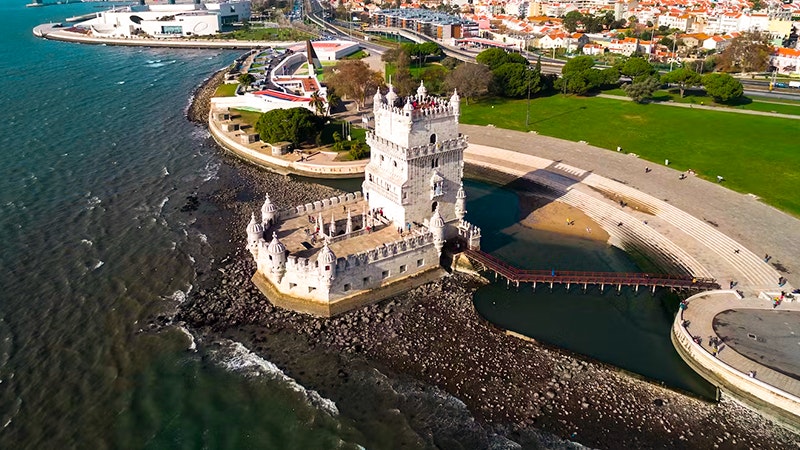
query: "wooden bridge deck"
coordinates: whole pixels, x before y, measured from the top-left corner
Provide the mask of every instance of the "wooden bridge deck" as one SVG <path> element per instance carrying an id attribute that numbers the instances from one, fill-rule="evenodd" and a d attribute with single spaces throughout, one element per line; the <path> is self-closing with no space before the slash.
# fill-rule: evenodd
<path id="1" fill-rule="evenodd" d="M 651 287 L 654 292 L 656 287 L 667 287 L 673 289 L 702 290 L 710 290 L 720 288 L 715 279 L 694 277 L 689 275 L 679 275 L 639 273 L 593 272 L 548 270 L 526 270 L 517 268 L 483 251 L 466 249 L 463 253 L 466 257 L 505 278 L 509 284 L 514 283 L 517 287 L 521 283 L 533 283 L 534 287 L 537 283 L 556 284 L 566 284 L 568 288 L 572 284 L 584 285 L 585 289 L 589 284 L 601 286 L 601 290 L 607 285 L 616 286 L 619 290 L 623 286 L 632 286 L 638 289 L 641 286 Z"/>

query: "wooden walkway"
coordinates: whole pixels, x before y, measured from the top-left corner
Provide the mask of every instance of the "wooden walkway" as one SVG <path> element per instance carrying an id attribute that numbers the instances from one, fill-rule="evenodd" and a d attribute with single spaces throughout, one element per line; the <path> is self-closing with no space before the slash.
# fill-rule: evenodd
<path id="1" fill-rule="evenodd" d="M 640 286 L 648 287 L 654 292 L 657 287 L 665 287 L 675 290 L 694 290 L 699 291 L 720 289 L 715 279 L 694 277 L 689 275 L 680 275 L 637 273 L 592 272 L 549 270 L 526 270 L 517 268 L 483 251 L 466 249 L 463 253 L 467 258 L 482 265 L 488 270 L 495 272 L 496 276 L 503 276 L 509 285 L 513 284 L 517 287 L 522 283 L 532 283 L 534 290 L 539 282 L 548 284 L 552 290 L 554 284 L 565 284 L 568 290 L 572 284 L 582 285 L 585 291 L 589 285 L 598 285 L 602 293 L 606 285 L 615 286 L 619 292 L 623 286 L 632 286 L 638 291 Z"/>

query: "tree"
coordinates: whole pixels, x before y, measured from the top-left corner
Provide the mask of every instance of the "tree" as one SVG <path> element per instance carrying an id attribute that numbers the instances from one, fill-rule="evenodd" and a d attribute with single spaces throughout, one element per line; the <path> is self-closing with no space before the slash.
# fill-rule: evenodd
<path id="1" fill-rule="evenodd" d="M 266 112 L 261 116 L 256 124 L 255 129 L 259 134 L 262 141 L 272 143 L 284 141 L 289 141 L 296 145 L 312 139 L 321 129 L 322 121 L 309 110 L 302 107 L 287 109 L 277 109 Z"/>
<path id="2" fill-rule="evenodd" d="M 587 55 L 578 56 L 567 61 L 562 68 L 562 74 L 565 75 L 572 73 L 579 72 L 592 68 L 594 65 L 594 61 L 591 57 Z"/>
<path id="3" fill-rule="evenodd" d="M 625 61 L 619 69 L 620 73 L 629 77 L 634 78 L 644 76 L 648 76 L 656 72 L 654 68 L 646 59 L 639 57 L 633 57 Z"/>
<path id="4" fill-rule="evenodd" d="M 248 86 L 255 81 L 255 77 L 252 74 L 248 73 L 243 73 L 239 75 L 238 80 L 239 83 L 245 86 Z"/>
<path id="5" fill-rule="evenodd" d="M 391 78 L 391 82 L 395 89 L 395 92 L 401 97 L 406 97 L 414 93 L 417 85 L 410 72 L 410 59 L 403 50 L 398 58 L 396 64 L 394 73 Z"/>
<path id="6" fill-rule="evenodd" d="M 565 15 L 562 23 L 565 30 L 571 33 L 576 31 L 579 23 L 583 20 L 584 16 L 580 11 L 574 10 L 569 12 Z"/>
<path id="7" fill-rule="evenodd" d="M 718 62 L 720 70 L 727 72 L 760 72 L 764 71 L 768 68 L 770 56 L 772 52 L 772 48 L 768 42 L 768 36 L 759 32 L 745 32 L 742 35 L 732 39 L 730 44 L 720 53 Z"/>
<path id="8" fill-rule="evenodd" d="M 521 98 L 526 96 L 528 92 L 528 82 L 532 83 L 531 88 L 535 85 L 538 89 L 530 93 L 534 93 L 538 91 L 539 82 L 538 78 L 534 81 L 529 73 L 527 66 L 519 63 L 506 63 L 496 69 L 492 72 L 494 89 L 497 93 L 505 97 L 516 98 Z"/>
<path id="9" fill-rule="evenodd" d="M 681 68 L 674 71 L 661 75 L 661 81 L 665 83 L 672 83 L 678 85 L 680 92 L 681 98 L 683 98 L 685 93 L 685 89 L 689 87 L 698 86 L 702 84 L 702 78 L 700 74 L 688 68 Z"/>
<path id="10" fill-rule="evenodd" d="M 448 71 L 445 67 L 438 65 L 432 65 L 421 73 L 420 78 L 422 80 L 429 93 L 434 94 L 441 94 L 443 89 L 443 84 Z"/>
<path id="11" fill-rule="evenodd" d="M 655 91 L 660 87 L 661 84 L 656 77 L 646 77 L 633 83 L 624 85 L 622 88 L 632 100 L 638 103 L 643 103 L 646 99 L 650 98 Z"/>
<path id="12" fill-rule="evenodd" d="M 726 102 L 741 97 L 743 93 L 743 87 L 741 82 L 728 74 L 718 73 L 711 73 L 703 76 L 702 81 L 707 93 L 719 102 Z"/>
<path id="13" fill-rule="evenodd" d="M 371 70 L 363 60 L 342 60 L 332 67 L 326 68 L 325 82 L 339 93 L 351 98 L 356 102 L 358 108 L 364 107 L 366 102 L 367 96 L 373 94 L 378 87 L 383 86 L 383 78 L 381 73 Z"/>
<path id="14" fill-rule="evenodd" d="M 323 115 L 325 111 L 326 104 L 325 99 L 321 96 L 318 90 L 311 94 L 309 102 L 309 106 L 313 107 L 318 115 Z"/>
<path id="15" fill-rule="evenodd" d="M 508 54 L 505 50 L 495 47 L 483 51 L 476 56 L 476 61 L 481 64 L 488 66 L 491 71 L 505 63 L 508 62 Z"/>
<path id="16" fill-rule="evenodd" d="M 448 90 L 457 89 L 460 94 L 465 100 L 467 105 L 469 104 L 469 99 L 481 96 L 487 93 L 490 84 L 492 80 L 492 73 L 486 65 L 465 62 L 449 73 L 446 78 L 445 85 Z"/>

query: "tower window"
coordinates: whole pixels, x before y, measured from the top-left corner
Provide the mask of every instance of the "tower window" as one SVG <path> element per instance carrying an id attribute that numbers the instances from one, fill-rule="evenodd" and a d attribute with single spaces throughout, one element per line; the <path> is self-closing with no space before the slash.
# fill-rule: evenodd
<path id="1" fill-rule="evenodd" d="M 439 166 L 439 159 L 437 158 L 433 158 L 431 161 L 431 168 L 438 168 Z"/>
<path id="2" fill-rule="evenodd" d="M 431 205 L 431 212 L 434 212 L 436 209 L 438 205 L 438 202 L 433 201 Z"/>
<path id="3" fill-rule="evenodd" d="M 432 134 L 430 137 L 430 143 L 433 144 L 437 142 L 437 138 L 436 134 Z"/>

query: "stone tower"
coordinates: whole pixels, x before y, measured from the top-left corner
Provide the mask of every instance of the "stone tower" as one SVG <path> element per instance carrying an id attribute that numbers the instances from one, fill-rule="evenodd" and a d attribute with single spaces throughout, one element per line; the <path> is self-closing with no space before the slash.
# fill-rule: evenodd
<path id="1" fill-rule="evenodd" d="M 374 98 L 375 131 L 367 133 L 367 141 L 371 149 L 371 157 L 366 169 L 362 189 L 371 209 L 382 209 L 384 215 L 397 227 L 405 227 L 409 224 L 428 224 L 438 209 L 438 219 L 445 223 L 444 240 L 457 235 L 456 227 L 464 200 L 458 198 L 463 172 L 463 153 L 468 144 L 466 137 L 458 133 L 459 107 L 459 98 L 455 91 L 450 99 L 428 96 L 424 85 L 420 84 L 416 95 L 399 99 L 391 88 L 385 97 L 378 92 Z"/>

